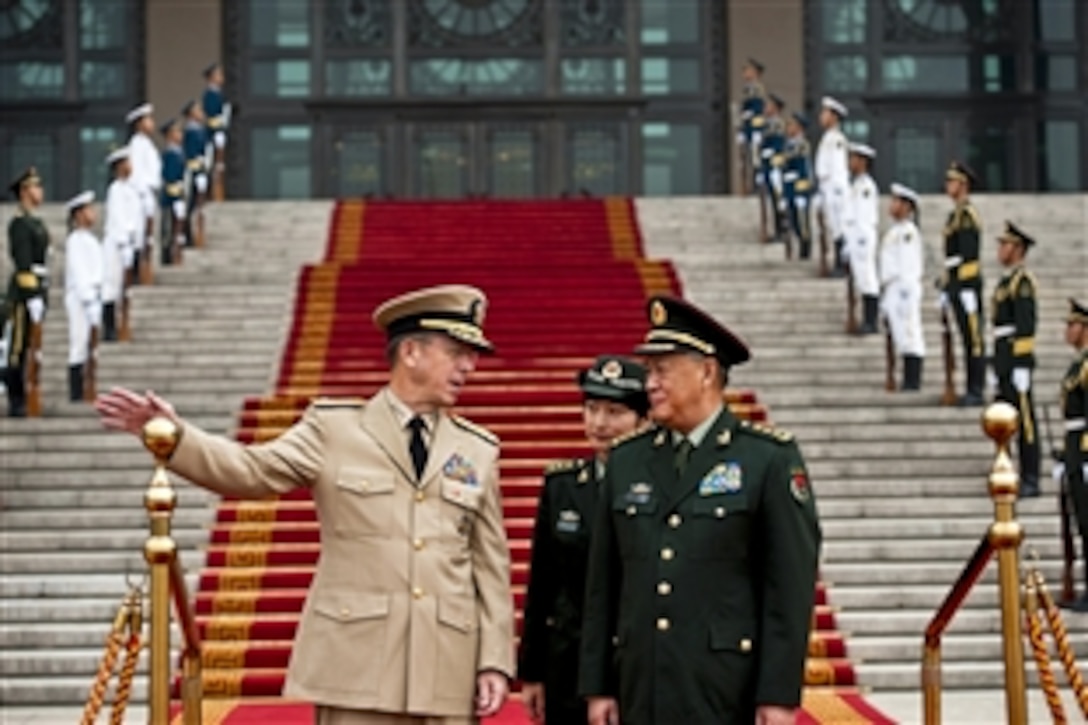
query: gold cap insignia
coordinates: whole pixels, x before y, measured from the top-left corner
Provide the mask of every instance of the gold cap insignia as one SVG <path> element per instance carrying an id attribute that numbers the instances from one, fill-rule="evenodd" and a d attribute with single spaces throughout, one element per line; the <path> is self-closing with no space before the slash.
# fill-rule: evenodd
<path id="1" fill-rule="evenodd" d="M 614 380 L 619 378 L 622 376 L 623 370 L 622 364 L 616 360 L 610 360 L 605 363 L 601 369 L 601 374 L 605 379 Z"/>
<path id="2" fill-rule="evenodd" d="M 578 511 L 572 510 L 562 510 L 559 515 L 560 520 L 568 522 L 573 522 L 580 521 L 581 516 Z"/>
<path id="3" fill-rule="evenodd" d="M 655 300 L 651 305 L 650 310 L 650 319 L 653 325 L 658 326 L 664 325 L 667 321 L 668 317 L 667 312 L 663 304 L 659 300 Z"/>

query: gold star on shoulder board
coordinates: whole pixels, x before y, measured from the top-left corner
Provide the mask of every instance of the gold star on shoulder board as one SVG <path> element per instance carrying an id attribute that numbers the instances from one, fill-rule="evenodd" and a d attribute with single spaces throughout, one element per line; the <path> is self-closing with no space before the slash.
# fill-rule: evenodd
<path id="1" fill-rule="evenodd" d="M 588 468 L 583 468 L 578 475 L 577 480 L 578 484 L 583 484 L 589 482 L 589 472 Z"/>
<path id="2" fill-rule="evenodd" d="M 718 445 L 723 447 L 729 445 L 731 441 L 732 435 L 731 429 L 724 429 L 719 435 L 717 439 Z"/>
<path id="3" fill-rule="evenodd" d="M 659 447 L 665 444 L 666 432 L 663 430 L 659 431 L 653 442 L 655 446 Z"/>

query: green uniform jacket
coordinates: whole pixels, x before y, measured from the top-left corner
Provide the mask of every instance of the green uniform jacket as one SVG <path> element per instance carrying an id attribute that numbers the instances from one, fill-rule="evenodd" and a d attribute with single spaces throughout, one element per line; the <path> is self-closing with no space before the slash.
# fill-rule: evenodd
<path id="1" fill-rule="evenodd" d="M 47 257 L 49 242 L 49 234 L 42 220 L 20 208 L 8 226 L 9 253 L 13 263 L 13 271 L 8 290 L 8 299 L 12 302 L 21 302 L 37 296 L 45 296 L 47 279 L 43 273 Z"/>
<path id="2" fill-rule="evenodd" d="M 1036 330 L 1036 283 L 1033 275 L 1022 266 L 1009 271 L 999 282 L 994 291 L 992 302 L 992 312 L 994 335 L 994 370 L 999 377 L 1007 375 L 1015 368 L 1035 368 L 1034 345 Z"/>
<path id="3" fill-rule="evenodd" d="M 689 460 L 684 476 L 678 480 L 670 432 L 659 427 L 618 444 L 611 454 L 602 487 L 590 555 L 579 685 L 583 696 L 617 696 L 623 725 L 717 725 L 753 722 L 756 705 L 798 706 L 801 698 L 821 536 L 816 509 L 802 456 L 790 435 L 740 421 L 724 410 Z"/>
<path id="4" fill-rule="evenodd" d="M 1088 536 L 1088 489 L 1084 488 L 1088 480 L 1088 429 L 1085 418 L 1088 413 L 1088 348 L 1081 351 L 1070 366 L 1061 383 L 1061 406 L 1065 430 L 1064 443 L 1064 460 L 1068 482 L 1078 504 L 1078 517 L 1081 521 L 1082 536 Z"/>
<path id="5" fill-rule="evenodd" d="M 944 231 L 945 263 L 945 282 L 943 286 L 950 296 L 959 290 L 965 288 L 981 290 L 982 282 L 979 255 L 981 228 L 981 221 L 977 211 L 969 201 L 957 205 L 949 215 Z"/>
<path id="6" fill-rule="evenodd" d="M 548 722 L 566 723 L 586 721 L 586 704 L 576 691 L 587 563 L 599 489 L 594 459 L 557 462 L 548 468 L 540 496 L 532 544 L 530 573 L 518 665 L 518 676 L 522 681 L 544 683 Z"/>

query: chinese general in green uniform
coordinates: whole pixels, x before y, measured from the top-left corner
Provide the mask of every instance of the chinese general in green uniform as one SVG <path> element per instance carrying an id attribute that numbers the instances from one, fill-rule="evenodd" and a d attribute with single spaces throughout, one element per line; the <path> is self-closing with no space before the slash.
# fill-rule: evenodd
<path id="1" fill-rule="evenodd" d="M 799 449 L 790 434 L 739 420 L 721 403 L 728 368 L 750 358 L 746 345 L 703 312 L 678 299 L 654 298 L 649 307 L 652 328 L 637 352 L 647 356 L 647 386 L 653 419 L 666 423 L 616 443 L 604 478 L 590 553 L 584 618 L 580 692 L 590 699 L 591 716 L 598 704 L 614 697 L 622 725 L 713 725 L 753 723 L 759 708 L 792 710 L 800 705 L 821 534 L 808 475 Z M 698 424 L 690 409 L 698 410 Z"/>

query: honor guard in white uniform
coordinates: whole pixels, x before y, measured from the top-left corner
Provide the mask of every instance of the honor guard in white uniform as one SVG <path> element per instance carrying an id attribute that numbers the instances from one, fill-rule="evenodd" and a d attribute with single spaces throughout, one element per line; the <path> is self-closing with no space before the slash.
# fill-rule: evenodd
<path id="1" fill-rule="evenodd" d="M 69 400 L 76 403 L 83 400 L 84 365 L 88 362 L 92 328 L 100 325 L 102 316 L 103 256 L 102 244 L 91 230 L 96 222 L 95 194 L 91 191 L 84 191 L 67 202 L 69 233 L 65 245 L 65 301 L 69 331 Z"/>
<path id="2" fill-rule="evenodd" d="M 861 296 L 863 308 L 863 319 L 859 334 L 876 334 L 880 290 L 877 272 L 877 253 L 879 210 L 879 188 L 870 174 L 871 165 L 876 155 L 876 151 L 866 144 L 854 143 L 849 145 L 849 166 L 852 178 L 845 214 L 845 254 L 848 259 L 851 277 L 857 294 Z"/>
<path id="3" fill-rule="evenodd" d="M 847 140 L 840 128 L 841 122 L 848 114 L 847 108 L 834 98 L 825 96 L 821 103 L 820 122 L 825 131 L 816 150 L 815 167 L 818 185 L 817 210 L 823 214 L 827 231 L 834 243 L 835 255 L 835 274 L 841 276 L 843 269 L 844 236 L 843 219 L 850 181 L 847 158 Z"/>
<path id="4" fill-rule="evenodd" d="M 155 220 L 162 174 L 160 153 L 152 139 L 152 135 L 156 130 L 153 115 L 153 105 L 144 104 L 132 110 L 126 117 L 126 122 L 130 124 L 132 132 L 129 142 L 132 176 L 131 182 L 140 195 L 145 221 L 140 238 L 138 263 L 142 262 L 150 270 L 150 249 L 154 238 Z"/>
<path id="5" fill-rule="evenodd" d="M 925 349 L 921 312 L 922 296 L 922 279 L 924 268 L 924 244 L 916 222 L 916 216 L 919 197 L 913 189 L 894 182 L 891 189 L 890 215 L 894 223 L 881 240 L 879 268 L 881 291 L 880 306 L 890 331 L 896 352 L 903 360 L 903 378 L 901 390 L 908 391 L 920 390 Z"/>
<path id="6" fill-rule="evenodd" d="M 131 182 L 132 168 L 128 146 L 115 150 L 106 158 L 113 178 L 107 190 L 103 244 L 102 321 L 103 341 L 117 341 L 117 303 L 125 292 L 125 275 L 129 274 L 134 278 L 136 271 L 133 265 L 143 233 L 145 218 L 144 208 L 139 192 Z"/>

